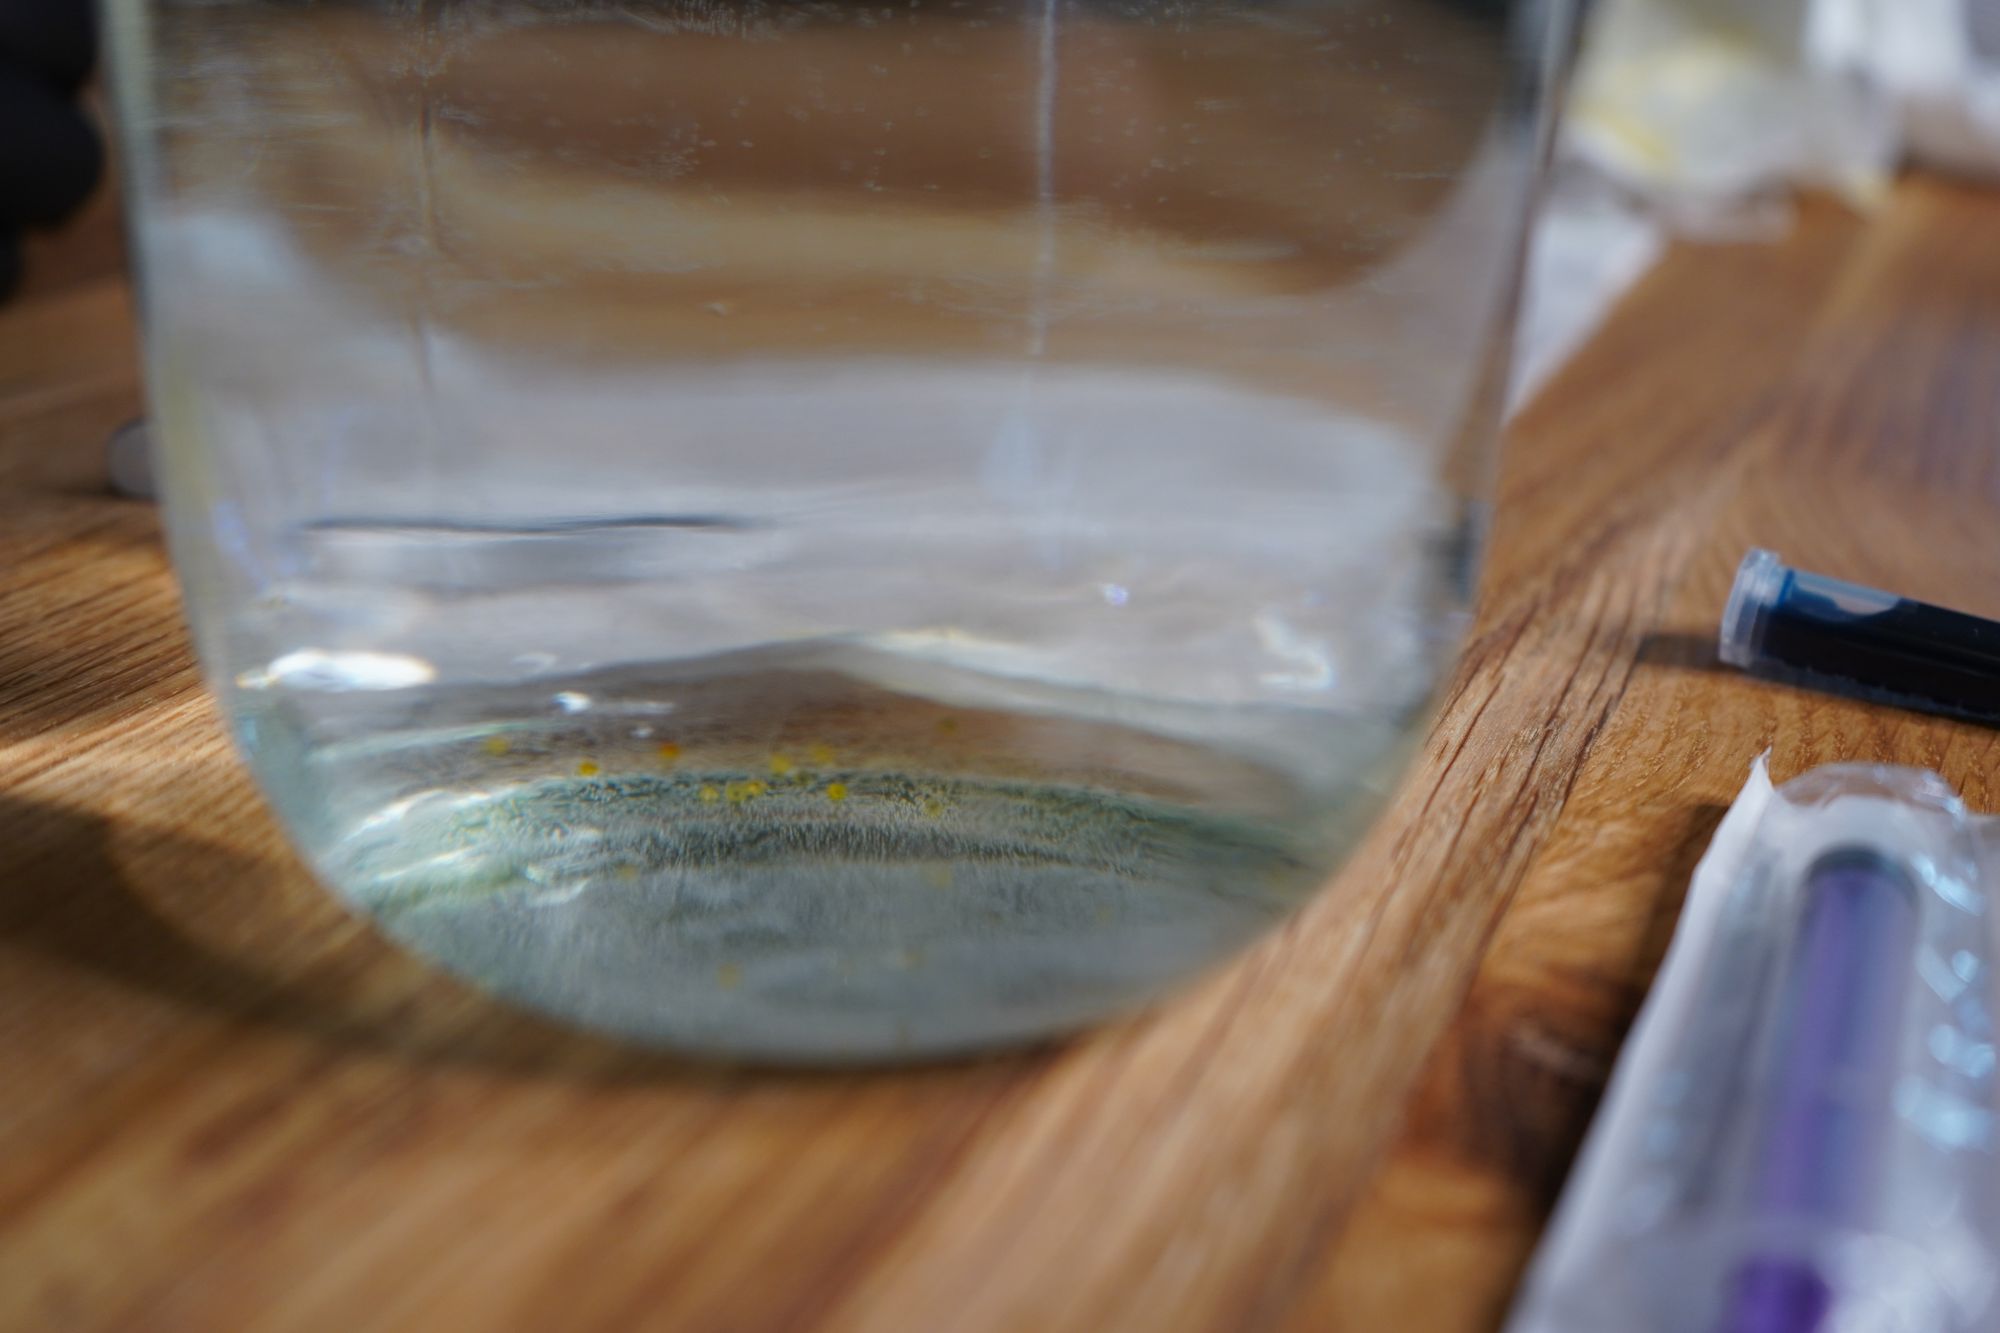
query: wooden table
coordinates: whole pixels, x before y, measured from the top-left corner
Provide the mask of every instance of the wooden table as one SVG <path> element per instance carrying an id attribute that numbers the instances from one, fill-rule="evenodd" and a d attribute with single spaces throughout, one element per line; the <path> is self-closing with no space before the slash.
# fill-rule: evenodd
<path id="1" fill-rule="evenodd" d="M 1811 567 L 2000 615 L 2000 197 L 1915 180 L 1867 222 L 1815 207 L 1785 244 L 1675 249 L 1514 430 L 1484 604 L 1449 706 L 1398 804 L 1343 880 L 1278 937 L 1159 1012 L 1054 1050 L 894 1075 L 800 1076 L 703 1071 L 580 1038 L 505 1011 L 398 955 L 311 885 L 246 782 L 191 665 L 152 509 L 103 492 L 103 438 L 138 407 L 127 298 L 106 208 L 36 251 L 37 278 L 0 317 L 0 1323 L 9 1328 L 313 1329 L 1364 1330 L 1485 1330 L 1499 1320 L 1670 930 L 1689 870 L 1755 754 L 1772 747 L 1775 776 L 1854 757 L 1933 766 L 1990 809 L 2000 771 L 1996 733 L 1755 682 L 1715 666 L 1711 634 L 1735 561 L 1755 542 Z"/>

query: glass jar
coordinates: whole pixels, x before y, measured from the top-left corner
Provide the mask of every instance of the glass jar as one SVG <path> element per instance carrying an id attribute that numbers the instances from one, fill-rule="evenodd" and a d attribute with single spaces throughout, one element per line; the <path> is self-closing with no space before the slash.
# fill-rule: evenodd
<path id="1" fill-rule="evenodd" d="M 201 655 L 263 791 L 323 880 L 392 936 L 509 999 L 598 1028 L 699 1053 L 811 1061 L 954 1052 L 1061 1032 L 1143 1003 L 1268 929 L 1328 879 L 1383 797 L 1451 659 L 1467 593 L 1551 73 L 1566 38 L 1567 6 L 1500 0 L 344 0 L 109 0 L 160 471 L 173 550 Z"/>

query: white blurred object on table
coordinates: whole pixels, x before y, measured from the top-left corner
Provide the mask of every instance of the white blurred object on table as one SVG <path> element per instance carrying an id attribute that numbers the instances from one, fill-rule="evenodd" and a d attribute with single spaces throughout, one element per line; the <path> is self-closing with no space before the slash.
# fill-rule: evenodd
<path id="1" fill-rule="evenodd" d="M 1599 0 L 1590 18 L 1558 142 L 1554 175 L 1535 234 L 1518 337 L 1511 406 L 1523 406 L 1650 267 L 1670 234 L 1716 239 L 1778 238 L 1789 224 L 1794 189 L 1826 189 L 1858 209 L 1872 208 L 1904 162 L 1977 178 L 2000 179 L 2000 0 Z"/>

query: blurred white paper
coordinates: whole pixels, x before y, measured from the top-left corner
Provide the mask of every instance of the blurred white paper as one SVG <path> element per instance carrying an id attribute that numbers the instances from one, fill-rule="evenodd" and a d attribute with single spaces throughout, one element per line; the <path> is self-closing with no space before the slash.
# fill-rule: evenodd
<path id="1" fill-rule="evenodd" d="M 1561 153 L 1641 197 L 1682 231 L 1734 226 L 1799 186 L 1829 189 L 1862 208 L 1879 198 L 1898 166 L 1909 160 L 1969 174 L 2000 175 L 2000 0 L 1601 0 L 1593 15 L 1572 90 Z"/>
<path id="2" fill-rule="evenodd" d="M 1508 401 L 1510 413 L 1524 406 L 1596 330 L 1622 295 L 1655 263 L 1665 244 L 1664 228 L 1640 209 L 1608 192 L 1574 179 L 1555 188 L 1544 205 L 1533 236 Z"/>
<path id="3" fill-rule="evenodd" d="M 1882 200 L 1897 169 L 1907 161 L 1975 177 L 2000 179 L 2000 0 L 1599 0 L 1591 15 L 1558 141 L 1555 181 L 1538 221 L 1528 268 L 1508 405 L 1517 411 L 1553 376 L 1660 254 L 1668 237 L 1778 239 L 1790 221 L 1792 195 L 1800 188 L 1827 190 L 1863 210 Z"/>
<path id="4" fill-rule="evenodd" d="M 1815 63 L 1876 89 L 1893 103 L 1906 151 L 1913 159 L 1941 169 L 1985 177 L 2000 176 L 2000 0 L 1817 0 L 1812 16 L 1811 47 Z"/>
<path id="5" fill-rule="evenodd" d="M 1862 206 L 1880 196 L 1897 162 L 1898 128 L 1891 99 L 1881 90 L 1818 58 L 1813 39 L 1825 25 L 1816 10 L 1837 0 L 1603 0 L 1591 23 L 1569 103 L 1562 144 L 1564 159 L 1587 167 L 1642 199 L 1678 230 L 1734 231 L 1769 220 L 1769 204 L 1799 185 L 1829 189 Z"/>

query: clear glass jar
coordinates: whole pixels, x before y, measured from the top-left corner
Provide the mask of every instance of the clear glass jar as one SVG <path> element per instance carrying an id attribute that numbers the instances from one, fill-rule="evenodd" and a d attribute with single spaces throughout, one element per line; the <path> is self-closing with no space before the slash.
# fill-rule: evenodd
<path id="1" fill-rule="evenodd" d="M 1495 0 L 802 0 L 110 1 L 164 504 L 200 652 L 266 794 L 324 881 L 396 938 L 517 1002 L 632 1037 L 723 1055 L 828 1061 L 956 1051 L 1057 1033 L 1139 1004 L 1258 935 L 1328 879 L 1390 784 L 1452 653 L 1468 586 L 1550 74 L 1568 27 L 1566 5 Z"/>

